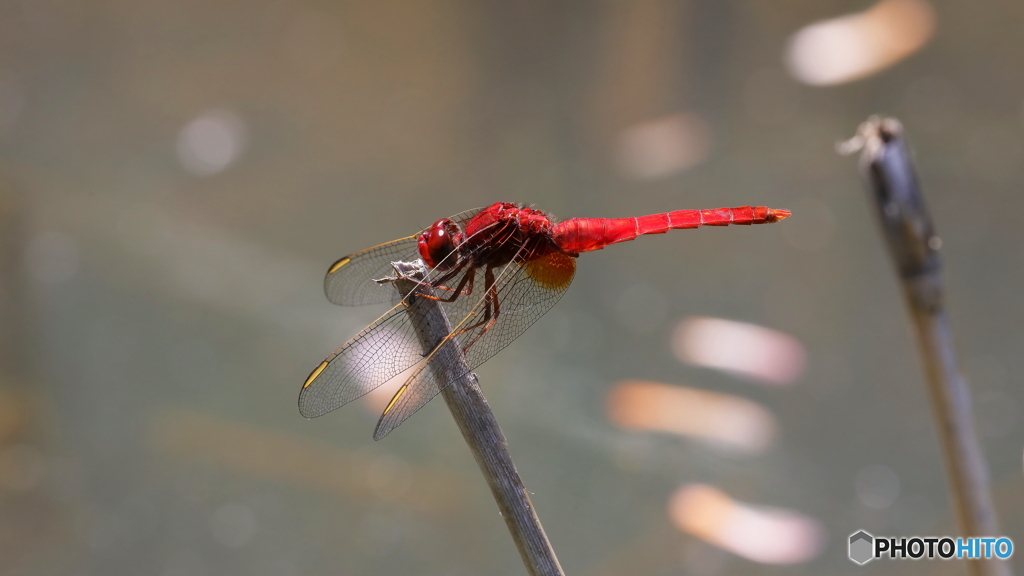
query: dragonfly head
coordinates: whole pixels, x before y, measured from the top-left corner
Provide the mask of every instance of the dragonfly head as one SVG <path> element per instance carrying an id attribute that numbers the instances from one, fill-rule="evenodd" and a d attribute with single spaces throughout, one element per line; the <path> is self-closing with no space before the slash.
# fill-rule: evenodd
<path id="1" fill-rule="evenodd" d="M 420 256 L 429 267 L 443 270 L 452 268 L 457 263 L 455 258 L 448 257 L 456 250 L 456 244 L 459 239 L 461 232 L 457 224 L 450 219 L 446 218 L 438 221 L 420 235 L 417 241 Z"/>

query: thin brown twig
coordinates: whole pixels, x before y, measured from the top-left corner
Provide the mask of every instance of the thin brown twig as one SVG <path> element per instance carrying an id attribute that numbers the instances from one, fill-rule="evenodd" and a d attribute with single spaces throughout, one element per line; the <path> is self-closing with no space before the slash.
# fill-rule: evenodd
<path id="1" fill-rule="evenodd" d="M 872 117 L 860 127 L 856 136 L 840 147 L 840 152 L 851 153 L 861 148 L 861 167 L 871 187 L 883 234 L 894 262 L 910 317 L 914 325 L 922 355 L 933 410 L 945 459 L 956 515 L 963 537 L 998 536 L 998 522 L 989 491 L 988 467 L 974 428 L 969 388 L 958 369 L 953 337 L 944 303 L 943 265 L 939 253 L 941 244 L 925 205 L 914 166 L 899 121 L 893 118 Z M 1009 561 L 968 561 L 968 568 L 973 576 L 1013 576 Z"/>
<path id="2" fill-rule="evenodd" d="M 491 410 L 479 387 L 476 375 L 471 373 L 458 340 L 451 338 L 435 353 L 442 356 L 441 361 L 432 364 L 455 373 L 437 375 L 439 383 L 455 380 L 442 389 L 441 393 L 473 454 L 490 488 L 529 574 L 533 576 L 565 576 L 530 500 L 529 496 L 508 451 L 505 439 Z M 431 349 L 444 339 L 451 330 L 451 325 L 439 301 L 418 297 L 416 305 L 406 307 L 413 325 L 424 349 Z M 423 278 L 422 264 L 416 263 L 395 262 L 394 267 L 399 276 L 393 281 L 404 299 L 412 292 L 426 289 L 417 281 Z"/>

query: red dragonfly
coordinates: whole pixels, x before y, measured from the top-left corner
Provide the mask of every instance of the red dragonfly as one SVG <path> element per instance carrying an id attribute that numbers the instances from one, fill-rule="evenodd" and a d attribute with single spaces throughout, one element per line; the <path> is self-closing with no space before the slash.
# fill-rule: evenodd
<path id="1" fill-rule="evenodd" d="M 544 212 L 518 204 L 501 202 L 439 220 L 421 232 L 343 257 L 330 266 L 323 285 L 329 301 L 343 306 L 393 302 L 392 308 L 325 359 L 305 380 L 299 396 L 299 411 L 304 417 L 313 418 L 334 410 L 366 394 L 407 369 L 417 366 L 389 403 L 375 428 L 374 439 L 381 439 L 439 393 L 450 381 L 440 381 L 438 374 L 454 374 L 442 359 L 455 356 L 434 353 L 453 338 L 463 347 L 470 371 L 512 342 L 557 302 L 574 278 L 576 256 L 643 235 L 704 226 L 746 225 L 778 222 L 790 215 L 790 211 L 750 206 L 704 210 L 685 210 L 631 218 L 576 218 L 556 223 Z M 454 328 L 433 349 L 423 350 L 405 310 L 421 297 L 440 301 Z M 390 273 L 392 261 L 409 261 L 421 258 L 428 270 L 419 289 L 401 301 L 396 288 L 373 281 Z"/>

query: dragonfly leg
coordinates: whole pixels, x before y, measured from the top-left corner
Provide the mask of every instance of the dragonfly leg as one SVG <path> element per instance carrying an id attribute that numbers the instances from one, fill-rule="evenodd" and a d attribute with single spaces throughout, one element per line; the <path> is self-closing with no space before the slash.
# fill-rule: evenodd
<path id="1" fill-rule="evenodd" d="M 457 287 L 453 289 L 448 287 L 438 286 L 437 289 L 452 291 L 451 297 L 445 298 L 424 294 L 419 294 L 420 297 L 442 302 L 451 303 L 461 295 L 471 295 L 473 290 L 475 273 L 471 268 L 463 277 Z M 440 279 L 438 283 L 446 280 Z"/>
<path id="2" fill-rule="evenodd" d="M 410 277 L 405 278 L 420 286 L 424 287 L 446 289 L 446 288 L 440 285 L 457 275 L 468 263 L 468 261 L 464 261 L 460 263 L 453 269 L 432 282 L 428 282 Z"/>
<path id="3" fill-rule="evenodd" d="M 464 329 L 460 330 L 458 334 L 461 334 L 478 327 L 484 326 L 482 330 L 462 349 L 464 353 L 489 330 L 493 327 L 497 320 L 500 313 L 500 308 L 494 283 L 493 267 L 488 266 L 485 271 L 485 279 L 484 314 L 482 319 L 475 324 Z"/>

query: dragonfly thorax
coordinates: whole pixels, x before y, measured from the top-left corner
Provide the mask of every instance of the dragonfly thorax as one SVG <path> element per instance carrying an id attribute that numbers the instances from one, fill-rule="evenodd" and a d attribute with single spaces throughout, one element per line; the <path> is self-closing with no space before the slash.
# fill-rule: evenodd
<path id="1" fill-rule="evenodd" d="M 552 225 L 549 216 L 544 212 L 518 204 L 499 202 L 487 207 L 467 223 L 462 235 L 456 241 L 460 255 L 470 256 L 477 265 L 501 266 L 516 258 L 525 261 L 557 249 L 552 240 Z"/>

